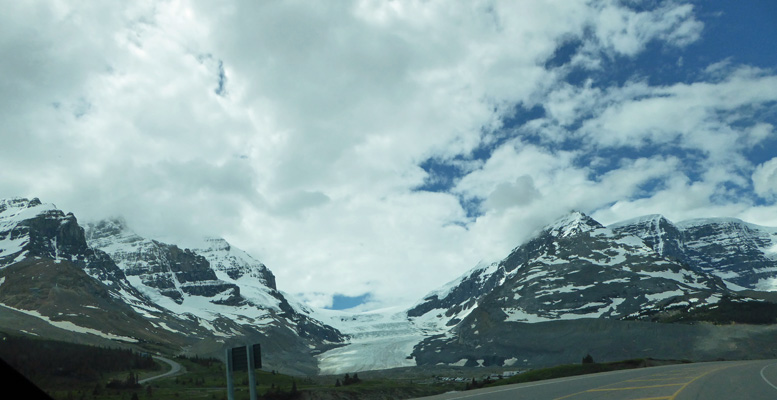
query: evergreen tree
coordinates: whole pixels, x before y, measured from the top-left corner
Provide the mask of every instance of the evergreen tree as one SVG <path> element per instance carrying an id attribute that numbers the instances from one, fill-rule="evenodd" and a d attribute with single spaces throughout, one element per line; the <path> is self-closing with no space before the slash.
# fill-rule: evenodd
<path id="1" fill-rule="evenodd" d="M 587 354 L 582 360 L 582 364 L 593 364 L 594 362 L 593 357 L 589 354 Z"/>

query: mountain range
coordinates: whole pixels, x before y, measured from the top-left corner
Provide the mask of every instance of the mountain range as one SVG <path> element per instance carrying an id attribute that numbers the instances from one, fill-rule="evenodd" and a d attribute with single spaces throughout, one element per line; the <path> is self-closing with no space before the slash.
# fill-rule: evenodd
<path id="1" fill-rule="evenodd" d="M 220 356 L 226 347 L 252 341 L 264 343 L 267 364 L 283 371 L 308 374 L 318 372 L 314 354 L 343 342 L 345 338 L 340 332 L 297 311 L 276 288 L 274 276 L 265 266 L 221 239 L 205 239 L 201 248 L 194 250 L 143 238 L 132 233 L 121 220 L 107 220 L 81 227 L 73 214 L 68 214 L 38 200 L 17 199 L 0 200 L 0 299 L 2 314 L 0 327 L 25 333 L 88 343 L 120 342 L 165 352 Z"/>
<path id="2" fill-rule="evenodd" d="M 656 214 L 605 226 L 581 212 L 572 212 L 542 229 L 500 261 L 479 266 L 429 294 L 411 308 L 359 313 L 311 309 L 277 289 L 274 274 L 261 262 L 220 238 L 207 238 L 188 248 L 138 236 L 119 218 L 80 225 L 75 217 L 37 199 L 0 199 L 0 331 L 87 343 L 132 346 L 158 352 L 221 356 L 225 348 L 247 342 L 261 342 L 267 368 L 298 374 L 333 373 L 399 367 L 469 366 L 527 367 L 577 361 L 588 352 L 603 360 L 643 356 L 697 359 L 777 356 L 777 314 L 772 291 L 777 291 L 777 228 L 764 227 L 729 218 L 698 219 L 674 223 Z M 722 324 L 731 313 L 753 324 Z"/>

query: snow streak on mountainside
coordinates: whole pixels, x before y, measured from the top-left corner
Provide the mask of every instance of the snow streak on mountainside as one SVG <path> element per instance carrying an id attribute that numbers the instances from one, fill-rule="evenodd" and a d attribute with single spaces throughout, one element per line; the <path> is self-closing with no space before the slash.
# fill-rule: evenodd
<path id="1" fill-rule="evenodd" d="M 222 355 L 224 346 L 260 340 L 267 351 L 265 361 L 275 369 L 296 373 L 310 374 L 318 372 L 313 352 L 327 351 L 345 339 L 337 330 L 296 311 L 276 288 L 274 276 L 264 265 L 221 239 L 204 239 L 198 249 L 182 249 L 177 246 L 143 238 L 128 230 L 120 220 L 103 221 L 89 226 L 88 233 L 77 223 L 76 218 L 36 199 L 0 199 L 0 305 L 15 317 L 3 319 L 2 328 L 16 330 L 25 326 L 36 326 L 33 333 L 46 337 L 60 337 L 103 344 L 100 339 L 159 345 L 177 353 L 181 351 L 212 356 Z"/>
<path id="2" fill-rule="evenodd" d="M 638 237 L 612 231 L 582 213 L 575 212 L 550 225 L 525 244 L 517 248 L 504 260 L 486 267 L 479 266 L 458 281 L 455 287 L 433 293 L 409 311 L 408 315 L 421 323 L 440 329 L 457 325 L 478 308 L 488 308 L 498 320 L 533 322 L 586 318 L 616 318 L 637 317 L 668 307 L 693 307 L 718 301 L 724 285 L 712 277 L 689 269 L 678 263 L 665 259 Z"/>
<path id="3" fill-rule="evenodd" d="M 329 319 L 328 323 L 353 336 L 351 344 L 320 355 L 322 369 L 340 371 L 337 366 L 343 363 L 376 368 L 381 362 L 399 366 L 412 361 L 425 363 L 442 361 L 429 354 L 443 354 L 448 345 L 465 337 L 482 335 L 486 339 L 489 327 L 513 323 L 531 323 L 591 319 L 649 319 L 658 313 L 685 312 L 716 304 L 730 292 L 723 281 L 714 275 L 679 262 L 666 254 L 680 254 L 680 242 L 639 236 L 628 231 L 607 228 L 583 213 L 575 212 L 561 218 L 535 234 L 532 239 L 515 249 L 503 261 L 488 265 L 482 264 L 446 285 L 428 294 L 424 299 L 402 315 L 379 314 L 346 316 L 338 315 L 339 321 Z M 382 329 L 395 332 L 396 341 L 381 341 Z M 660 218 L 649 216 L 638 220 L 655 225 L 667 224 Z M 424 338 L 407 357 L 408 346 L 420 337 Z M 370 357 L 370 348 L 382 356 Z M 391 349 L 403 349 L 392 355 Z M 657 252 L 655 243 L 663 244 Z"/>
<path id="4" fill-rule="evenodd" d="M 158 304 L 179 315 L 195 315 L 219 336 L 232 337 L 240 334 L 232 326 L 216 323 L 224 320 L 261 329 L 268 326 L 285 327 L 296 332 L 300 336 L 321 343 L 336 343 L 342 340 L 341 334 L 334 329 L 295 311 L 275 286 L 275 278 L 266 266 L 242 251 L 233 247 L 223 239 L 213 238 L 203 239 L 200 248 L 181 249 L 177 246 L 141 237 L 129 230 L 123 221 L 114 219 L 88 225 L 87 236 L 90 244 L 107 252 L 125 273 L 132 284 Z"/>
<path id="5" fill-rule="evenodd" d="M 685 264 L 698 271 L 709 273 L 722 278 L 730 288 L 735 290 L 748 289 L 777 291 L 777 228 L 760 226 L 731 218 L 699 219 L 683 221 L 676 224 L 659 215 L 653 215 L 621 222 L 611 226 L 614 231 L 632 234 L 641 238 L 662 256 Z"/>
<path id="6" fill-rule="evenodd" d="M 543 348 L 556 354 L 570 343 L 559 346 L 538 339 L 552 333 L 554 325 L 561 334 L 588 342 L 599 351 L 607 344 L 598 339 L 612 329 L 624 351 L 611 351 L 618 357 L 632 357 L 640 351 L 632 345 L 627 321 L 652 320 L 661 316 L 683 314 L 717 307 L 723 298 L 736 297 L 719 276 L 686 262 L 721 246 L 734 253 L 754 237 L 758 237 L 757 251 L 728 257 L 714 256 L 703 260 L 734 264 L 740 260 L 761 259 L 771 242 L 761 229 L 721 220 L 690 223 L 678 228 L 659 216 L 643 217 L 609 229 L 582 213 L 574 212 L 547 226 L 501 261 L 487 266 L 480 265 L 443 288 L 432 292 L 406 313 L 414 325 L 429 335 L 414 348 L 413 355 L 419 365 L 508 365 L 537 362 L 569 362 L 539 350 Z M 653 335 L 641 339 L 669 354 L 678 354 L 679 348 L 661 345 L 662 335 L 686 335 L 696 341 L 706 334 L 701 330 L 645 327 L 656 331 Z M 684 236 L 677 233 L 697 227 L 697 234 Z M 642 229 L 623 229 L 634 224 Z M 694 354 L 709 354 L 703 349 Z"/>
<path id="7" fill-rule="evenodd" d="M 98 336 L 120 338 L 124 341 L 170 342 L 173 338 L 167 333 L 186 331 L 195 336 L 205 332 L 186 328 L 187 323 L 167 313 L 134 288 L 113 261 L 106 253 L 88 246 L 84 233 L 73 214 L 66 214 L 50 204 L 43 204 L 37 199 L 15 199 L 0 200 L 0 278 L 4 283 L 0 288 L 0 303 L 12 310 L 47 321 L 51 326 L 74 332 L 88 332 Z"/>
<path id="8" fill-rule="evenodd" d="M 36 198 L 30 200 L 19 198 L 0 200 L 0 269 L 29 258 L 50 259 L 57 263 L 65 261 L 72 263 L 83 269 L 88 275 L 106 285 L 126 302 L 140 308 L 144 311 L 155 308 L 129 284 L 124 275 L 106 253 L 92 248 L 87 244 L 83 230 L 72 213 L 66 214 L 51 204 L 43 204 Z"/>
<path id="9" fill-rule="evenodd" d="M 81 229 L 75 217 L 34 199 L 0 199 L 0 305 L 8 312 L 41 328 L 35 334 L 53 336 L 65 329 L 70 333 L 135 343 L 149 343 L 201 354 L 219 355 L 225 346 L 260 340 L 274 368 L 306 374 L 319 372 L 331 374 L 419 365 L 530 365 L 534 362 L 567 362 L 569 343 L 548 344 L 547 337 L 560 334 L 577 341 L 596 341 L 599 352 L 612 345 L 597 339 L 614 333 L 623 347 L 612 352 L 613 357 L 636 355 L 631 329 L 651 330 L 639 338 L 673 357 L 679 347 L 666 344 L 665 335 L 678 335 L 700 341 L 709 333 L 703 328 L 664 328 L 638 323 L 707 310 L 735 301 L 751 302 L 733 292 L 740 289 L 777 289 L 777 230 L 732 219 L 687 220 L 676 224 L 658 215 L 645 216 L 606 227 L 581 212 L 574 212 L 543 228 L 498 263 L 480 265 L 428 295 L 409 310 L 390 309 L 361 313 L 311 309 L 278 290 L 272 273 L 264 264 L 220 238 L 207 238 L 188 248 L 144 238 L 131 231 L 121 219 L 99 221 Z"/>

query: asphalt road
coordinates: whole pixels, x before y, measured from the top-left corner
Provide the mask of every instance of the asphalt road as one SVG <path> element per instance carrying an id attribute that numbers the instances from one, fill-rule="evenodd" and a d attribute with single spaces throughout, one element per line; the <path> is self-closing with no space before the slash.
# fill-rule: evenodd
<path id="1" fill-rule="evenodd" d="M 172 360 L 163 357 L 157 356 L 153 356 L 153 358 L 161 361 L 166 363 L 170 366 L 171 370 L 163 374 L 143 379 L 138 381 L 139 384 L 143 384 L 153 380 L 175 375 L 179 373 L 185 372 L 185 369 L 178 363 Z"/>
<path id="2" fill-rule="evenodd" d="M 522 399 L 541 400 L 732 400 L 740 399 L 753 400 L 777 400 L 777 360 L 752 361 L 713 362 L 665 366 L 587 375 L 462 392 L 456 392 L 423 398 L 427 400 L 438 399 L 469 399 L 518 400 Z"/>

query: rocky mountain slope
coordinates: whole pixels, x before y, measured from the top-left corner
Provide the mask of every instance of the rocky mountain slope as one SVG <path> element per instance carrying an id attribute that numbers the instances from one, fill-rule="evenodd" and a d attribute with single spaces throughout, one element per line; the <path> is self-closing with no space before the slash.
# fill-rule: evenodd
<path id="1" fill-rule="evenodd" d="M 256 327 L 267 326 L 282 326 L 295 332 L 301 337 L 312 340 L 316 346 L 343 341 L 342 335 L 336 330 L 295 310 L 276 286 L 274 276 L 265 265 L 220 238 L 205 238 L 197 248 L 181 249 L 175 245 L 141 237 L 130 230 L 122 220 L 105 220 L 87 226 L 86 234 L 89 244 L 108 253 L 127 276 L 129 281 L 157 304 L 177 314 L 192 314 L 207 320 L 222 317 Z M 218 334 L 229 335 L 230 331 L 214 327 Z"/>
<path id="2" fill-rule="evenodd" d="M 10 199 L 0 201 L 0 304 L 14 314 L 14 318 L 0 318 L 0 328 L 22 331 L 29 318 L 38 318 L 36 325 L 47 332 L 65 330 L 70 338 L 80 335 L 75 341 L 119 340 L 140 345 L 151 343 L 156 349 L 220 356 L 226 347 L 247 342 L 261 342 L 266 350 L 265 361 L 276 369 L 300 373 L 315 373 L 317 369 L 314 354 L 337 345 L 345 338 L 339 331 L 296 311 L 276 288 L 273 275 L 265 266 L 221 239 L 205 239 L 200 249 L 182 249 L 177 246 L 143 238 L 133 233 L 120 220 L 104 221 L 82 228 L 74 217 L 36 199 Z"/>
<path id="3" fill-rule="evenodd" d="M 687 325 L 679 326 L 641 322 L 663 319 L 675 314 L 687 314 L 716 307 L 721 300 L 745 302 L 757 300 L 742 298 L 732 291 L 718 275 L 708 272 L 721 267 L 703 267 L 681 261 L 686 259 L 669 255 L 683 255 L 686 248 L 703 249 L 705 243 L 714 247 L 721 235 L 694 235 L 695 242 L 663 235 L 664 241 L 650 241 L 657 235 L 639 235 L 632 222 L 610 229 L 581 213 L 575 212 L 551 224 L 498 263 L 479 266 L 440 290 L 434 291 L 407 312 L 409 319 L 430 335 L 414 348 L 413 355 L 419 365 L 506 365 L 524 359 L 527 365 L 539 362 L 571 362 L 577 357 L 565 360 L 573 343 L 582 343 L 588 351 L 620 357 L 644 356 L 640 345 L 656 354 L 683 354 L 681 350 L 695 354 L 694 358 L 712 356 L 714 352 L 703 352 L 694 345 L 711 336 L 707 330 Z M 671 339 L 672 334 L 690 338 L 686 350 Z M 761 257 L 761 253 L 742 256 L 744 260 Z M 772 351 L 773 345 L 764 347 L 764 351 Z"/>
<path id="4" fill-rule="evenodd" d="M 406 366 L 534 366 L 573 362 L 589 352 L 599 360 L 650 357 L 703 359 L 777 356 L 777 305 L 768 301 L 773 295 L 755 290 L 777 290 L 777 230 L 730 219 L 691 220 L 674 224 L 661 216 L 646 216 L 606 227 L 582 213 L 574 212 L 546 227 L 499 262 L 480 265 L 440 289 L 434 291 L 408 310 L 393 309 L 359 314 L 311 309 L 279 292 L 273 274 L 264 264 L 220 238 L 209 238 L 187 248 L 138 236 L 120 219 L 99 221 L 82 228 L 74 216 L 36 199 L 0 199 L 0 330 L 87 343 L 120 343 L 152 350 L 221 356 L 225 347 L 261 341 L 266 366 L 291 373 L 339 373 Z M 732 314 L 763 325 L 714 326 L 696 321 L 726 321 Z M 689 321 L 694 323 L 659 323 L 655 321 Z"/>
<path id="5" fill-rule="evenodd" d="M 659 215 L 651 215 L 615 224 L 610 227 L 616 232 L 629 234 L 639 237 L 660 255 L 687 265 L 695 270 L 712 274 L 721 278 L 731 289 L 777 290 L 777 228 L 766 227 L 748 223 L 733 218 L 701 219 L 682 221 L 676 224 Z"/>
<path id="6" fill-rule="evenodd" d="M 419 304 L 408 311 L 408 315 L 430 325 L 451 327 L 458 324 L 476 308 L 489 307 L 495 318 L 506 321 L 537 322 L 564 319 L 595 318 L 637 318 L 670 308 L 689 309 L 719 301 L 722 294 L 727 292 L 725 284 L 719 279 L 663 257 L 639 238 L 624 232 L 617 232 L 607 228 L 582 213 L 573 213 L 545 229 L 525 244 L 515 249 L 501 262 L 477 268 L 445 289 L 432 293 Z"/>
<path id="7" fill-rule="evenodd" d="M 189 330 L 194 336 L 207 333 L 193 325 L 186 319 L 177 318 L 158 306 L 132 286 L 122 271 L 107 254 L 86 244 L 84 233 L 73 214 L 66 214 L 49 204 L 43 204 L 37 199 L 0 199 L 0 301 L 6 312 L 15 314 L 19 318 L 36 318 L 59 330 L 87 333 L 97 340 L 106 338 L 127 343 L 145 343 L 150 346 L 169 346 L 176 341 L 175 331 Z M 13 324 L 13 318 L 6 318 L 7 324 Z"/>

